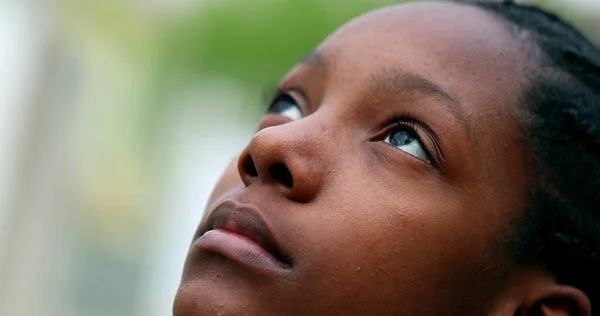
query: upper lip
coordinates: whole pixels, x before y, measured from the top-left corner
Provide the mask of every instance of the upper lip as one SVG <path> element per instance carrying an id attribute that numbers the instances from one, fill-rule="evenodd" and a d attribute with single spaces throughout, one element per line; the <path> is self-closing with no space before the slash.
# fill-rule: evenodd
<path id="1" fill-rule="evenodd" d="M 199 237 L 208 231 L 215 229 L 221 229 L 231 231 L 252 240 L 263 248 L 277 260 L 287 266 L 291 266 L 291 261 L 288 256 L 284 254 L 276 239 L 274 237 L 266 223 L 254 207 L 232 200 L 226 200 L 218 205 L 209 215 L 206 220 L 201 226 L 199 232 Z M 235 223 L 234 229 L 228 224 Z"/>

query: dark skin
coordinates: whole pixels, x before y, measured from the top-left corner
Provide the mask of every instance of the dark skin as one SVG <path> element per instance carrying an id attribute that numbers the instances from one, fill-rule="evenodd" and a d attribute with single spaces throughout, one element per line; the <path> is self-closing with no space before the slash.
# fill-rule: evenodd
<path id="1" fill-rule="evenodd" d="M 215 188 L 189 253 L 173 312 L 176 316 L 225 314 L 258 315 L 517 315 L 589 315 L 589 301 L 578 289 L 558 284 L 539 267 L 511 267 L 500 242 L 525 206 L 528 177 L 527 153 L 519 138 L 519 96 L 523 88 L 526 68 L 531 64 L 524 52 L 524 43 L 510 34 L 504 23 L 488 13 L 466 5 L 447 3 L 420 3 L 387 8 L 356 18 L 328 38 L 310 55 L 290 71 L 281 84 L 281 95 L 274 103 L 282 102 L 289 111 L 276 109 L 262 119 L 258 132 Z M 276 241 L 281 263 L 255 254 L 253 246 L 230 236 L 205 237 L 212 215 L 225 207 L 239 213 L 252 212 L 262 219 Z M 252 256 L 240 255 L 239 249 L 251 251 Z"/>

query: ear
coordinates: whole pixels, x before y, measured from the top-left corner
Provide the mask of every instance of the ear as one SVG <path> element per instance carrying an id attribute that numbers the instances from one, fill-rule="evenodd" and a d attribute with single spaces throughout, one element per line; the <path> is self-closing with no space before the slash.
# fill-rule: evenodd
<path id="1" fill-rule="evenodd" d="M 506 286 L 496 301 L 493 306 L 491 315 L 545 316 L 591 316 L 591 304 L 586 294 L 579 289 L 571 286 L 557 283 L 553 277 L 542 269 L 538 267 L 522 267 L 517 272 L 512 274 Z"/>
<path id="2" fill-rule="evenodd" d="M 538 288 L 524 303 L 521 308 L 521 315 L 558 316 L 591 316 L 591 304 L 587 296 L 580 290 L 574 287 L 555 283 L 550 284 L 546 284 L 542 287 Z"/>

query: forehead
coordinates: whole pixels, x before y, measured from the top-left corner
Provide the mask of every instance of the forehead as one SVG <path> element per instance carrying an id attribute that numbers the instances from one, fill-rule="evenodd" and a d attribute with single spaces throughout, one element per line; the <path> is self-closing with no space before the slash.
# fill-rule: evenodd
<path id="1" fill-rule="evenodd" d="M 435 2 L 425 2 L 386 8 L 366 14 L 352 21 L 327 38 L 317 49 L 318 56 L 313 64 L 327 65 L 327 85 L 334 89 L 337 82 L 346 87 L 354 82 L 361 88 L 368 77 L 381 70 L 392 68 L 400 69 L 404 72 L 417 74 L 431 80 L 453 94 L 468 108 L 475 105 L 479 108 L 491 99 L 502 100 L 505 105 L 514 105 L 518 99 L 518 93 L 525 80 L 526 58 L 521 40 L 513 36 L 506 24 L 499 18 L 478 8 L 464 4 Z M 496 103 L 497 111 L 501 105 Z"/>

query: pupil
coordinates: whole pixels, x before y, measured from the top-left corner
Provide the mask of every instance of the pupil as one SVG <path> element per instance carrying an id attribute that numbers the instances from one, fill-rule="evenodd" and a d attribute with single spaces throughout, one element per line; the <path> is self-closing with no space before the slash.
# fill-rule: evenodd
<path id="1" fill-rule="evenodd" d="M 404 146 L 409 144 L 413 142 L 415 140 L 414 139 L 410 134 L 405 131 L 396 131 L 398 132 L 394 132 L 391 138 L 391 143 L 395 146 Z"/>

